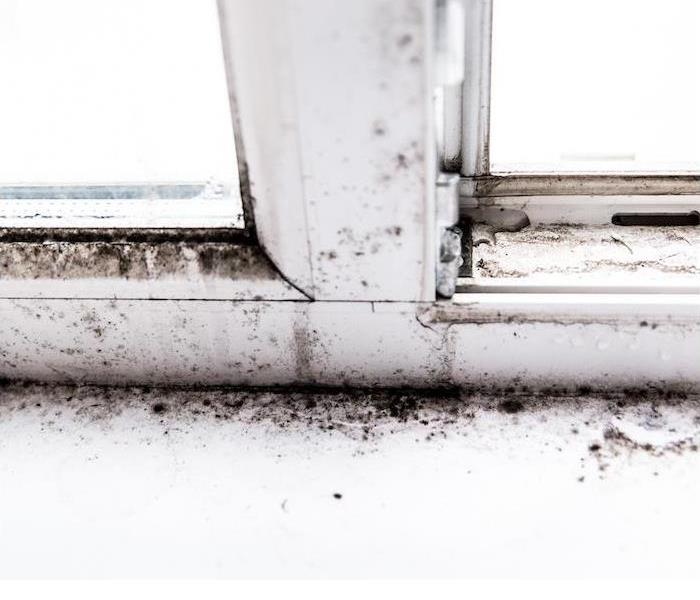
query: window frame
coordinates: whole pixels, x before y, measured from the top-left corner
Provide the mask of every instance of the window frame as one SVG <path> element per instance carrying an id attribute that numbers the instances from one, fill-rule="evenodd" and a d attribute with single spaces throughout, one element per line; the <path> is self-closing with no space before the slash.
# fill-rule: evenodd
<path id="1" fill-rule="evenodd" d="M 310 298 L 319 301 L 376 301 L 433 302 L 436 298 L 436 276 L 439 239 L 436 223 L 436 169 L 434 103 L 434 0 L 413 0 L 410 9 L 402 2 L 365 0 L 339 5 L 318 0 L 262 0 L 252 3 L 235 0 L 218 0 L 230 75 L 230 89 L 236 89 L 237 120 L 243 145 L 246 176 L 250 180 L 257 239 L 281 272 Z"/>
<path id="2" fill-rule="evenodd" d="M 435 199 L 436 177 L 432 104 L 433 0 L 421 0 L 410 10 L 402 3 L 367 0 L 339 8 L 317 0 L 299 4 L 290 0 L 262 0 L 254 4 L 235 0 L 217 0 L 246 229 L 159 228 L 69 228 L 25 227 L 6 229 L 0 237 L 0 247 L 28 265 L 22 274 L 7 271 L 0 281 L 0 299 L 97 298 L 282 301 L 384 301 L 429 302 L 436 300 L 437 241 Z M 142 262 L 167 250 L 184 253 L 179 270 L 151 268 L 145 276 L 132 277 L 129 270 L 93 258 L 98 251 L 121 253 L 120 265 L 134 252 Z M 84 262 L 83 269 L 56 271 L 65 257 Z M 328 23 L 335 22 L 346 34 L 339 37 Z M 318 42 L 328 49 L 319 54 Z M 325 111 L 325 123 L 317 116 Z"/>
<path id="3" fill-rule="evenodd" d="M 455 0 L 464 2 L 466 44 L 462 112 L 461 116 L 454 114 L 446 120 L 446 139 L 454 139 L 458 130 L 462 136 L 459 160 L 442 161 L 461 173 L 460 192 L 462 207 L 467 209 L 485 205 L 501 204 L 526 209 L 532 207 L 539 216 L 553 222 L 565 222 L 570 212 L 557 213 L 557 198 L 562 198 L 561 206 L 565 207 L 574 204 L 591 208 L 590 223 L 600 223 L 604 215 L 608 223 L 620 206 L 639 205 L 640 212 L 655 212 L 669 205 L 680 211 L 696 210 L 700 203 L 700 173 L 617 173 L 613 172 L 585 173 L 546 172 L 536 173 L 491 173 L 489 156 L 493 10 L 493 0 Z M 596 207 L 595 199 L 600 199 L 601 203 Z"/>
<path id="4" fill-rule="evenodd" d="M 700 362 L 696 359 L 700 335 L 699 294 L 458 294 L 451 300 L 435 300 L 436 226 L 436 140 L 434 122 L 434 0 L 357 0 L 340 4 L 319 0 L 220 0 L 226 19 L 232 97 L 243 181 L 257 226 L 247 239 L 250 259 L 224 277 L 190 279 L 177 274 L 143 278 L 97 270 L 77 277 L 34 278 L 35 273 L 0 279 L 0 335 L 9 342 L 0 357 L 0 379 L 131 385 L 300 385 L 424 387 L 463 387 L 475 391 L 571 393 L 624 388 L 683 392 L 700 389 Z M 34 249 L 49 260 L 58 247 L 91 253 L 169 251 L 195 254 L 208 249 L 204 240 L 170 239 L 162 245 L 143 231 L 104 240 L 105 231 L 72 231 L 63 239 L 47 242 L 40 231 L 7 230 L 0 251 L 21 250 L 26 264 L 36 259 Z M 244 240 L 218 239 L 209 250 L 227 254 L 220 267 L 240 258 Z M 217 266 L 204 255 L 210 271 Z"/>
<path id="5" fill-rule="evenodd" d="M 41 150 L 47 145 L 56 154 L 53 144 L 47 144 L 44 135 L 51 135 L 51 142 L 59 141 L 65 155 L 65 140 L 54 132 L 25 131 L 25 117 L 37 110 L 35 105 L 18 119 L 22 124 L 23 137 L 42 158 L 38 161 L 25 160 L 20 164 L 37 165 L 28 174 L 9 169 L 0 185 L 0 228 L 35 229 L 119 229 L 123 238 L 130 230 L 177 230 L 227 229 L 244 230 L 247 237 L 254 235 L 254 218 L 246 185 L 239 180 L 233 148 L 240 149 L 231 116 L 233 104 L 226 88 L 228 74 L 226 66 L 217 5 L 213 0 L 200 6 L 183 4 L 186 16 L 201 20 L 197 46 L 203 53 L 182 44 L 180 32 L 174 30 L 175 37 L 162 39 L 183 47 L 185 59 L 192 54 L 208 62 L 192 66 L 207 73 L 204 89 L 196 85 L 197 79 L 182 79 L 189 65 L 180 66 L 181 56 L 175 55 L 177 63 L 162 65 L 166 78 L 162 80 L 152 74 L 147 78 L 159 82 L 155 100 L 162 105 L 158 92 L 183 97 L 186 104 L 177 105 L 176 114 L 197 129 L 203 129 L 195 115 L 182 107 L 190 106 L 202 111 L 202 106 L 191 102 L 191 98 L 203 99 L 204 113 L 208 106 L 217 118 L 206 131 L 219 137 L 192 138 L 181 135 L 175 117 L 167 126 L 174 136 L 168 142 L 175 147 L 174 162 L 162 163 L 156 154 L 146 155 L 133 129 L 143 116 L 121 97 L 123 87 L 129 88 L 131 74 L 145 33 L 138 23 L 158 33 L 157 21 L 163 19 L 163 6 L 142 15 L 129 9 L 118 15 L 137 24 L 133 30 L 126 31 L 127 45 L 116 52 L 101 54 L 101 48 L 85 63 L 62 60 L 69 70 L 84 69 L 87 64 L 106 90 L 116 86 L 116 93 L 102 92 L 108 105 L 95 116 L 88 108 L 102 105 L 97 94 L 73 85 L 69 77 L 52 93 L 40 95 L 42 111 L 49 104 L 70 104 L 82 120 L 77 126 L 80 151 L 76 154 L 68 143 L 68 164 L 52 159 L 62 170 L 47 169 L 48 155 Z M 46 44 L 32 45 L 40 52 L 25 64 L 23 56 L 9 62 L 22 66 L 22 73 L 37 81 L 55 39 L 48 35 Z M 99 140 L 91 132 L 88 143 L 81 137 L 87 124 L 95 122 L 108 128 L 112 120 L 126 126 L 126 136 L 116 144 L 98 128 Z M 8 26 L 21 32 L 16 39 L 20 49 L 30 36 L 28 25 L 41 7 L 40 3 L 15 21 L 10 17 Z M 93 14 L 82 20 L 74 5 L 62 12 L 56 31 L 69 23 L 89 32 Z M 100 156 L 98 176 L 82 160 L 84 152 L 94 146 L 105 147 L 112 154 Z M 207 162 L 183 176 L 181 158 L 192 159 L 203 154 Z M 139 90 L 141 95 L 129 94 L 128 98 L 148 107 L 147 119 L 151 119 L 155 105 L 142 95 L 149 91 Z M 66 56 L 96 39 L 89 34 L 66 46 Z M 199 145 L 210 145 L 220 138 L 224 142 L 213 157 L 197 150 Z M 109 117 L 115 101 L 125 108 L 113 120 Z M 180 94 L 169 76 L 176 77 L 188 89 Z M 161 131 L 148 129 L 148 138 L 159 140 Z M 133 160 L 145 168 L 119 168 Z M 113 72 L 112 58 L 127 69 Z M 22 90 L 22 79 L 14 82 L 18 91 Z M 214 158 L 214 175 L 208 172 Z M 136 69 L 133 81 L 143 74 Z M 169 71 L 173 64 L 177 66 L 177 72 Z M 70 95 L 79 92 L 80 100 Z"/>
<path id="6" fill-rule="evenodd" d="M 258 238 L 255 209 L 241 129 L 236 90 L 233 84 L 233 64 L 226 41 L 227 30 L 222 15 L 224 0 L 217 5 L 236 159 L 242 213 L 243 227 L 223 227 L 191 222 L 178 225 L 179 215 L 173 215 L 173 225 L 113 225 L 101 215 L 91 216 L 89 209 L 95 195 L 98 202 L 125 201 L 133 208 L 152 210 L 155 204 L 166 203 L 177 211 L 179 200 L 187 202 L 206 187 L 207 183 L 188 183 L 114 185 L 106 184 L 47 186 L 0 186 L 0 202 L 19 195 L 26 198 L 15 208 L 19 216 L 0 224 L 0 264 L 5 265 L 0 284 L 0 299 L 14 301 L 64 299 L 122 299 L 150 301 L 170 300 L 305 301 L 310 296 L 281 272 Z M 35 215 L 23 216 L 22 211 L 47 207 L 71 211 L 71 226 L 60 225 L 62 214 L 34 211 Z"/>
<path id="7" fill-rule="evenodd" d="M 239 214 L 231 215 L 231 202 L 235 202 L 240 186 L 234 190 L 223 186 L 218 190 L 212 188 L 210 183 L 178 183 L 50 185 L 22 185 L 0 186 L 0 227 L 11 228 L 72 229 L 120 229 L 124 231 L 144 229 L 182 230 L 193 229 L 227 229 L 250 232 L 249 219 L 242 201 Z"/>

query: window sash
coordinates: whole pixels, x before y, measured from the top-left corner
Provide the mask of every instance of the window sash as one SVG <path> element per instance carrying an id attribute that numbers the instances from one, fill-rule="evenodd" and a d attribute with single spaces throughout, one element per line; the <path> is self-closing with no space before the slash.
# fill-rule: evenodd
<path id="1" fill-rule="evenodd" d="M 547 173 L 492 173 L 489 154 L 493 15 L 493 0 L 463 0 L 465 4 L 465 31 L 466 47 L 461 124 L 462 137 L 459 170 L 462 176 L 461 197 L 468 198 L 586 196 L 648 196 L 669 197 L 686 196 L 684 203 L 696 206 L 700 203 L 692 196 L 700 196 L 700 173 L 623 173 L 609 172 L 589 174 L 557 172 Z"/>

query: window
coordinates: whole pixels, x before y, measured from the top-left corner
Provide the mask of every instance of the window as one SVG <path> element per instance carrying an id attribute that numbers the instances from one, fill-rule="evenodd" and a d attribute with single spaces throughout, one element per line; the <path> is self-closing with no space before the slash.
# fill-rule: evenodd
<path id="1" fill-rule="evenodd" d="M 700 67 L 700 38 L 696 35 L 700 17 L 700 5 L 693 0 L 666 0 L 662 3 L 646 0 L 494 0 L 493 33 L 490 166 L 492 173 L 525 172 L 562 172 L 651 173 L 700 172 L 700 81 L 694 75 Z"/>
<path id="2" fill-rule="evenodd" d="M 199 0 L 60 0 L 1 0 L 0 5 L 0 76 L 3 82 L 0 107 L 0 225 L 7 227 L 224 227 L 243 227 L 232 123 L 222 51 L 216 2 Z"/>
<path id="3" fill-rule="evenodd" d="M 699 259 L 697 229 L 693 229 L 700 219 L 700 84 L 694 75 L 700 65 L 700 45 L 696 33 L 700 7 L 690 0 L 671 0 L 662 4 L 645 0 L 463 0 L 466 46 L 461 114 L 450 112 L 448 99 L 443 102 L 443 169 L 462 172 L 461 203 L 464 215 L 473 222 L 473 261 L 463 270 L 462 291 L 507 291 L 698 292 L 693 276 Z"/>

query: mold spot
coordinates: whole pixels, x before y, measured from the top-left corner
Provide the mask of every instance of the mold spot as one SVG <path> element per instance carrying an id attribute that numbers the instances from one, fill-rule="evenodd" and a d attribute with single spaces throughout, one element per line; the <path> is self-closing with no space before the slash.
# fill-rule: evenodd
<path id="1" fill-rule="evenodd" d="M 500 403 L 499 408 L 503 412 L 510 414 L 516 414 L 520 412 L 525 408 L 522 402 L 518 400 L 507 400 Z"/>
<path id="2" fill-rule="evenodd" d="M 399 37 L 397 41 L 397 46 L 400 48 L 404 48 L 408 46 L 412 43 L 413 39 L 412 35 L 408 33 L 406 33 Z"/>
<path id="3" fill-rule="evenodd" d="M 409 167 L 408 159 L 406 155 L 402 153 L 400 153 L 396 155 L 396 161 L 398 170 L 399 169 L 408 169 Z"/>
<path id="4" fill-rule="evenodd" d="M 372 131 L 374 135 L 378 137 L 382 137 L 386 135 L 387 131 L 386 125 L 382 121 L 378 120 L 374 122 Z"/>

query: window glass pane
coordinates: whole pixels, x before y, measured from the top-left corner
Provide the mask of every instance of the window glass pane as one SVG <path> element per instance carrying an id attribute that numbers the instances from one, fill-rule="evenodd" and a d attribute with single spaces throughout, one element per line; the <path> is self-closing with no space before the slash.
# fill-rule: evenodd
<path id="1" fill-rule="evenodd" d="M 657 172 L 700 171 L 700 2 L 689 0 L 494 0 L 491 144 L 492 171 L 550 172 Z"/>
<path id="2" fill-rule="evenodd" d="M 225 219 L 228 224 L 238 221 L 241 212 L 232 126 L 215 0 L 0 0 L 0 186 L 115 184 L 208 184 L 207 193 L 220 200 L 223 193 L 228 194 Z M 160 186 L 155 194 L 168 196 L 169 186 Z M 137 194 L 139 188 L 130 188 L 128 195 Z M 182 190 L 171 194 L 176 197 L 186 195 Z"/>

